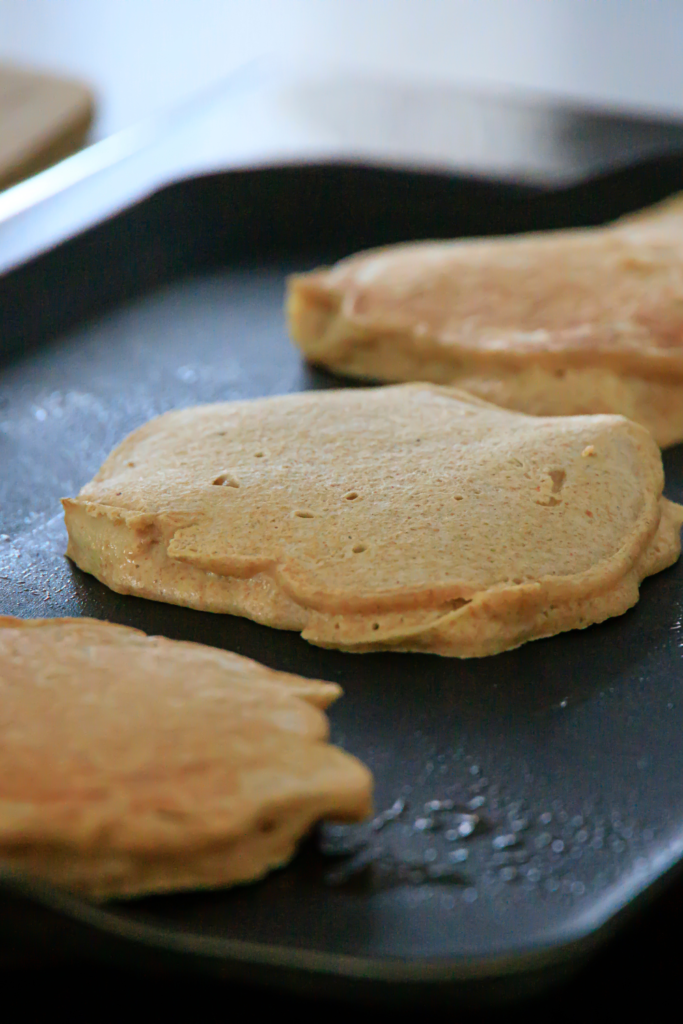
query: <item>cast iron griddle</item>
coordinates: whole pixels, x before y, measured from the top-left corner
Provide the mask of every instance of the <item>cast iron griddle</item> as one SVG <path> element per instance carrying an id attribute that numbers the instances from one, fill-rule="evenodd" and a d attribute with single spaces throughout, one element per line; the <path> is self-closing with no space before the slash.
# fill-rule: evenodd
<path id="1" fill-rule="evenodd" d="M 379 990 L 488 994 L 517 990 L 505 978 L 530 977 L 554 964 L 571 963 L 610 930 L 618 916 L 677 864 L 683 850 L 683 775 L 679 750 L 683 724 L 683 568 L 680 564 L 644 583 L 639 606 L 620 618 L 488 659 L 463 661 L 420 655 L 352 655 L 313 648 L 298 637 L 236 618 L 201 613 L 114 594 L 67 562 L 59 497 L 75 494 L 125 434 L 164 410 L 201 403 L 348 385 L 304 366 L 287 339 L 281 314 L 285 274 L 360 247 L 406 237 L 452 235 L 596 221 L 671 192 L 683 178 L 680 158 L 669 158 L 560 193 L 442 177 L 349 167 L 294 167 L 211 177 L 178 184 L 5 276 L 0 283 L 0 308 L 5 354 L 0 377 L 0 612 L 22 616 L 93 616 L 139 627 L 148 632 L 226 647 L 275 667 L 342 683 L 346 695 L 331 711 L 333 740 L 361 758 L 375 772 L 377 818 L 370 827 L 321 829 L 290 866 L 260 883 L 225 892 L 160 897 L 97 908 L 28 880 L 6 880 L 5 941 L 12 941 L 20 924 L 84 951 L 172 957 L 240 977 L 293 984 L 336 983 L 349 994 Z M 683 500 L 683 448 L 666 453 L 667 495 Z"/>

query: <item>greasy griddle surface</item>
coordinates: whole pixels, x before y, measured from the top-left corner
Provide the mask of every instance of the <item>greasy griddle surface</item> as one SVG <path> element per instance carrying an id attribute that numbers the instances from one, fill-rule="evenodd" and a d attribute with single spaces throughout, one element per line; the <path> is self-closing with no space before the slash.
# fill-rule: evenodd
<path id="1" fill-rule="evenodd" d="M 313 839 L 290 867 L 255 885 L 221 893 L 158 898 L 114 907 L 115 913 L 189 934 L 367 957 L 450 958 L 519 952 L 581 934 L 601 922 L 677 857 L 671 845 L 683 831 L 683 781 L 678 754 L 683 724 L 683 571 L 680 565 L 643 583 L 640 605 L 623 617 L 586 630 L 527 645 L 506 655 L 466 662 L 421 655 L 349 655 L 310 647 L 295 634 L 273 631 L 242 619 L 205 614 L 116 595 L 67 563 L 59 497 L 75 494 L 127 432 L 168 408 L 342 384 L 304 367 L 286 339 L 281 308 L 286 267 L 266 264 L 239 272 L 224 270 L 176 282 L 5 364 L 0 377 L 0 612 L 26 616 L 92 615 L 177 638 L 224 646 L 284 670 L 339 681 L 347 694 L 331 711 L 334 740 L 366 762 L 375 773 L 377 811 L 406 800 L 402 815 L 360 836 L 370 841 L 356 861 L 323 855 Z M 683 449 L 665 454 L 669 497 L 683 498 Z M 475 813 L 479 819 L 470 837 L 448 838 L 465 819 L 455 812 Z M 453 800 L 453 811 L 425 814 L 423 806 L 429 800 Z M 353 836 L 326 835 L 325 843 L 355 845 Z M 465 860 L 448 858 L 455 848 L 468 852 Z"/>

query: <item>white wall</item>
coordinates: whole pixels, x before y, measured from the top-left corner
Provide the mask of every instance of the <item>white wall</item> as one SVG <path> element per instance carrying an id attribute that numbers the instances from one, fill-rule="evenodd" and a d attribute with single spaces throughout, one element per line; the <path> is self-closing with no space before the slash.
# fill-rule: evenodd
<path id="1" fill-rule="evenodd" d="M 219 78 L 256 55 L 273 52 L 326 64 L 342 64 L 412 77 L 521 85 L 611 104 L 683 113 L 683 0 L 0 0 L 0 58 L 70 72 L 92 82 L 100 97 L 97 135 L 113 132 Z"/>

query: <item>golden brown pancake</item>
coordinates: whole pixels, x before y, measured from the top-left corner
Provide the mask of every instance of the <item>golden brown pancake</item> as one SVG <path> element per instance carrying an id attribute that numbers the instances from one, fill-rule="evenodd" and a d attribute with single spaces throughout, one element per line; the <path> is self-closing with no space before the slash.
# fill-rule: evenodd
<path id="1" fill-rule="evenodd" d="M 370 811 L 371 775 L 356 759 L 327 743 L 328 723 L 322 709 L 341 694 L 338 686 L 274 671 L 238 655 L 199 645 L 146 636 L 137 630 L 87 619 L 21 620 L 0 617 L 0 863 L 95 898 L 127 897 L 162 891 L 218 887 L 256 879 L 291 859 L 299 840 L 320 817 L 360 819 Z"/>
<path id="2" fill-rule="evenodd" d="M 640 580 L 673 563 L 679 555 L 682 508 L 662 498 L 663 474 L 660 451 L 645 429 L 618 416 L 536 418 L 504 410 L 455 390 L 427 384 L 317 392 L 199 407 L 165 414 L 137 430 L 116 449 L 76 499 L 64 500 L 70 558 L 115 591 L 205 610 L 242 615 L 274 627 L 300 631 L 312 644 L 358 652 L 381 650 L 422 651 L 461 657 L 483 656 L 618 615 L 637 602 Z"/>
<path id="3" fill-rule="evenodd" d="M 291 278 L 287 306 L 291 336 L 307 359 L 341 374 L 382 381 L 425 381 L 453 385 L 501 406 L 541 416 L 616 412 L 644 425 L 663 447 L 683 440 L 683 200 L 679 197 L 605 227 L 483 239 L 398 245 L 354 255 L 331 267 Z"/>

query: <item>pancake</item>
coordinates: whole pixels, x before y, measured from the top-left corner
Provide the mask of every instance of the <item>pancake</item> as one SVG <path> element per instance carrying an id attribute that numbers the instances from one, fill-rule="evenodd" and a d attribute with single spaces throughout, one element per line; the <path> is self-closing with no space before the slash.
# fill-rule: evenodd
<path id="1" fill-rule="evenodd" d="M 328 723 L 322 709 L 341 694 L 338 686 L 274 671 L 236 654 L 145 635 L 137 630 L 87 619 L 21 620 L 5 617 L 0 618 L 0 863 L 96 899 L 134 896 L 172 890 L 211 888 L 257 879 L 292 858 L 299 840 L 320 817 L 358 820 L 370 811 L 371 775 L 356 759 L 327 743 Z"/>
<path id="2" fill-rule="evenodd" d="M 290 278 L 287 308 L 291 337 L 307 359 L 343 375 L 381 381 L 427 381 L 456 386 L 501 406 L 539 416 L 619 413 L 647 427 L 662 447 L 683 441 L 683 199 L 677 198 L 604 227 L 482 239 L 397 245 L 352 256 L 333 266 Z"/>
<path id="3" fill-rule="evenodd" d="M 383 650 L 422 651 L 457 657 L 479 657 L 618 615 L 637 602 L 641 579 L 673 563 L 679 555 L 682 508 L 662 498 L 663 474 L 660 451 L 645 429 L 619 416 L 536 418 L 503 410 L 457 390 L 425 383 L 386 387 L 315 392 L 198 407 L 165 414 L 138 429 L 118 447 L 76 498 L 63 500 L 69 539 L 67 554 L 78 566 L 118 592 L 208 611 L 246 616 L 272 627 L 295 630 L 313 644 L 356 652 Z"/>

